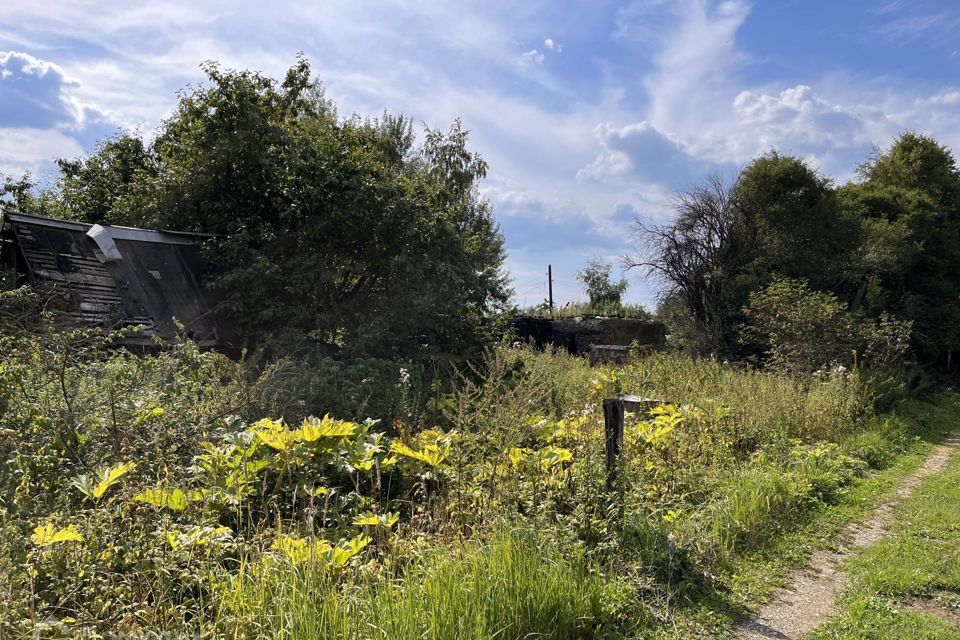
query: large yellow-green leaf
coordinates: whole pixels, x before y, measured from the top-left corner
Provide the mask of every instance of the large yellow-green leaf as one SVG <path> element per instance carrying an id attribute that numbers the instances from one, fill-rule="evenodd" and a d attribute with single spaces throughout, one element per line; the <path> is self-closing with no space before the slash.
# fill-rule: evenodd
<path id="1" fill-rule="evenodd" d="M 52 523 L 48 522 L 47 524 L 36 527 L 31 537 L 32 542 L 37 546 L 44 547 L 59 543 L 73 541 L 82 542 L 83 538 L 77 529 L 75 525 L 68 525 L 67 527 L 57 530 Z"/>
<path id="2" fill-rule="evenodd" d="M 518 466 L 529 457 L 530 449 L 526 448 L 511 448 L 508 453 L 509 460 L 513 466 Z"/>
<path id="3" fill-rule="evenodd" d="M 340 567 L 344 566 L 347 562 L 358 554 L 371 542 L 371 538 L 362 534 L 350 540 L 341 543 L 334 547 L 330 553 L 330 562 L 333 566 Z"/>
<path id="4" fill-rule="evenodd" d="M 112 486 L 116 484 L 121 478 L 136 468 L 136 463 L 132 462 L 127 462 L 100 471 L 98 478 L 96 482 L 89 475 L 84 475 L 80 476 L 74 480 L 73 484 L 90 499 L 98 502 Z"/>
<path id="5" fill-rule="evenodd" d="M 257 431 L 257 436 L 259 440 L 271 448 L 278 451 L 285 451 L 289 449 L 296 443 L 297 439 L 294 431 L 284 429 Z"/>
<path id="6" fill-rule="evenodd" d="M 395 441 L 391 443 L 391 451 L 397 455 L 422 462 L 433 468 L 439 468 L 449 455 L 449 446 L 443 446 L 436 444 L 427 444 L 422 450 L 415 450 L 399 441 Z"/>
<path id="7" fill-rule="evenodd" d="M 684 421 L 684 415 L 673 405 L 661 405 L 650 411 L 650 415 L 654 418 L 649 422 L 645 422 L 638 425 L 642 431 L 644 439 L 647 443 L 653 444 L 662 439 L 672 431 Z"/>
<path id="8" fill-rule="evenodd" d="M 399 513 L 387 513 L 379 515 L 371 513 L 357 516 L 352 523 L 356 526 L 370 526 L 379 527 L 385 529 L 390 529 L 399 519 Z"/>
<path id="9" fill-rule="evenodd" d="M 358 432 L 359 427 L 356 423 L 335 420 L 326 415 L 321 421 L 314 418 L 308 418 L 303 421 L 300 429 L 295 432 L 297 439 L 303 442 L 313 442 L 323 438 L 338 438 L 352 436 Z"/>
<path id="10" fill-rule="evenodd" d="M 568 449 L 551 446 L 544 449 L 539 452 L 540 467 L 546 470 L 563 463 L 572 461 L 572 454 Z"/>
<path id="11" fill-rule="evenodd" d="M 186 509 L 188 502 L 188 497 L 180 488 L 171 488 L 158 487 L 156 488 L 149 488 L 135 496 L 134 500 L 158 507 L 165 508 L 180 512 Z"/>
<path id="12" fill-rule="evenodd" d="M 284 534 L 279 534 L 274 541 L 273 548 L 282 552 L 287 559 L 296 564 L 304 563 L 310 560 L 319 560 L 325 562 L 329 561 L 329 556 L 333 548 L 327 541 L 320 539 L 312 541 L 305 538 L 301 538 Z"/>

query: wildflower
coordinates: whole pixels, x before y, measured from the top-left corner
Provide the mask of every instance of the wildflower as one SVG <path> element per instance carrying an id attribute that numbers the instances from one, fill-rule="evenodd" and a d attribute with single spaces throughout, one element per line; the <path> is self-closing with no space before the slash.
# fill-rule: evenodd
<path id="1" fill-rule="evenodd" d="M 410 382 L 410 374 L 407 368 L 399 368 L 399 386 L 409 386 Z"/>

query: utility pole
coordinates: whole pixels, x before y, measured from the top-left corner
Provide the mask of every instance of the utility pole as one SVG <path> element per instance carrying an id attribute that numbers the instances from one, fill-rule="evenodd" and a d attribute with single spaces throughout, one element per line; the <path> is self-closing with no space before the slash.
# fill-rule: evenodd
<path id="1" fill-rule="evenodd" d="M 548 265 L 548 294 L 549 308 L 552 314 L 554 310 L 553 289 L 552 269 L 552 265 Z"/>

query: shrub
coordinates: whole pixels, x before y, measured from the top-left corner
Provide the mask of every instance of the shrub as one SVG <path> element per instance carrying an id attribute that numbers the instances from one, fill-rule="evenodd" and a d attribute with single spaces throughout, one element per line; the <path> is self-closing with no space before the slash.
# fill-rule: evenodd
<path id="1" fill-rule="evenodd" d="M 765 346 L 771 367 L 790 373 L 810 373 L 820 369 L 858 364 L 874 367 L 889 367 L 903 362 L 909 347 L 911 323 L 896 320 L 883 313 L 877 321 L 856 317 L 846 312 L 845 306 L 832 294 L 813 290 L 802 280 L 778 279 L 765 289 L 751 294 L 749 306 L 744 310 L 749 323 L 742 330 L 742 338 Z"/>

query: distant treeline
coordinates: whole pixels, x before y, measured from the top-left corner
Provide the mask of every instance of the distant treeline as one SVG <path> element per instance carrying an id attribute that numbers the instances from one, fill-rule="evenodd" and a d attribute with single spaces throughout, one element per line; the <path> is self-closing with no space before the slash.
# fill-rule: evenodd
<path id="1" fill-rule="evenodd" d="M 58 161 L 59 175 L 53 183 L 39 187 L 28 177 L 6 179 L 1 195 L 23 212 L 93 222 L 210 233 L 204 252 L 213 271 L 208 283 L 251 344 L 270 344 L 283 351 L 318 341 L 360 354 L 407 358 L 430 354 L 473 354 L 496 334 L 499 325 L 489 319 L 507 310 L 510 292 L 503 266 L 504 242 L 489 204 L 477 191 L 488 165 L 467 147 L 467 134 L 457 121 L 447 132 L 427 129 L 418 143 L 410 119 L 385 113 L 381 118 L 340 117 L 302 57 L 281 82 L 254 72 L 224 70 L 211 62 L 204 67 L 209 81 L 181 92 L 175 109 L 152 138 L 129 133 L 101 142 L 88 158 Z M 678 344 L 695 353 L 731 358 L 757 356 L 793 369 L 872 360 L 885 365 L 909 357 L 949 369 L 960 338 L 960 174 L 950 150 L 928 136 L 907 133 L 859 167 L 856 180 L 838 187 L 802 160 L 772 152 L 753 161 L 731 182 L 716 177 L 677 196 L 675 221 L 663 227 L 636 221 L 640 245 L 629 265 L 644 268 L 666 286 L 659 313 Z M 593 306 L 617 301 L 626 283 L 610 281 L 608 266 L 586 280 Z"/>
<path id="2" fill-rule="evenodd" d="M 856 180 L 838 187 L 801 159 L 772 152 L 754 160 L 731 182 L 716 177 L 677 196 L 675 221 L 663 227 L 636 221 L 641 248 L 631 262 L 667 285 L 660 311 L 678 341 L 693 351 L 727 357 L 768 356 L 781 361 L 794 351 L 803 362 L 780 362 L 790 368 L 806 368 L 874 357 L 883 365 L 906 356 L 909 345 L 911 358 L 943 368 L 955 365 L 953 354 L 960 343 L 960 176 L 951 150 L 928 136 L 905 132 L 884 152 L 877 152 L 858 169 Z"/>

